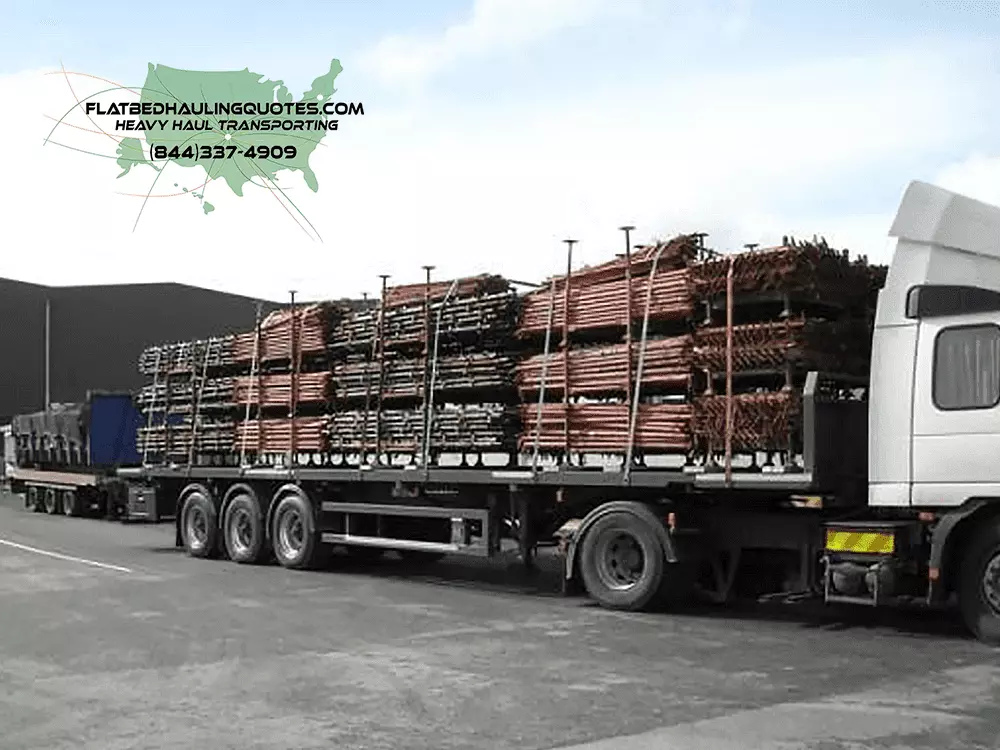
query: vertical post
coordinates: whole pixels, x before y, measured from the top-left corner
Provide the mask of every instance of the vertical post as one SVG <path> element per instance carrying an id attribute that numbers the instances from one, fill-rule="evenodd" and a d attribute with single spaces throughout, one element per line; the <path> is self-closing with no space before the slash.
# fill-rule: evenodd
<path id="1" fill-rule="evenodd" d="M 50 298 L 46 295 L 45 306 L 44 345 L 45 349 L 44 354 L 44 364 L 45 368 L 44 381 L 44 402 L 43 409 L 48 410 L 51 405 L 51 303 Z"/>
<path id="2" fill-rule="evenodd" d="M 632 321 L 633 317 L 632 304 L 632 269 L 630 233 L 636 228 L 630 224 L 619 228 L 625 233 L 625 260 L 626 264 L 625 271 L 625 278 L 626 292 L 625 299 L 626 311 L 625 315 L 626 365 L 626 374 L 625 391 L 626 403 L 631 403 L 632 377 Z"/>
<path id="3" fill-rule="evenodd" d="M 259 387 L 260 383 L 260 378 L 258 374 L 258 360 L 260 356 L 260 334 L 262 311 L 262 304 L 259 300 L 256 304 L 255 325 L 255 340 L 250 375 L 248 379 L 248 394 L 244 420 L 240 454 L 240 468 L 244 467 L 246 463 L 246 454 L 248 427 L 256 384 L 256 393 L 259 404 L 262 399 Z M 258 414 L 261 407 L 258 406 Z"/>
<path id="4" fill-rule="evenodd" d="M 532 459 L 532 471 L 536 474 L 540 448 L 540 441 L 542 426 L 543 408 L 551 347 L 551 336 L 553 324 L 556 290 L 556 277 L 552 277 L 550 285 L 550 294 L 541 374 L 536 416 L 536 423 Z"/>
<path id="5" fill-rule="evenodd" d="M 578 241 L 571 239 L 567 239 L 563 241 L 567 246 L 567 268 L 564 286 L 563 315 L 563 337 L 561 346 L 563 361 L 563 386 L 564 392 L 563 396 L 564 412 L 564 463 L 568 464 L 570 460 L 570 373 L 569 367 L 570 295 L 573 245 Z"/>
<path id="6" fill-rule="evenodd" d="M 433 415 L 433 407 L 434 391 L 436 380 L 440 333 L 441 323 L 446 306 L 450 302 L 460 280 L 455 278 L 451 284 L 439 308 L 436 319 L 431 367 L 430 381 L 428 391 L 428 414 Z M 425 472 L 429 472 L 429 465 L 431 434 L 431 420 L 427 419 L 425 423 L 422 451 L 422 462 Z"/>
<path id="7" fill-rule="evenodd" d="M 428 391 L 429 383 L 430 347 L 430 327 L 431 323 L 430 310 L 430 294 L 431 272 L 435 267 L 431 265 L 422 266 L 426 274 L 425 283 L 425 293 L 424 297 L 425 309 L 424 343 L 423 352 L 423 381 L 422 385 L 423 399 L 423 423 L 424 432 L 428 432 L 431 416 L 429 409 L 429 395 Z"/>
<path id="8" fill-rule="evenodd" d="M 731 486 L 732 478 L 732 448 L 734 409 L 732 388 L 733 364 L 733 304 L 734 282 L 734 256 L 729 255 L 726 283 L 726 404 L 725 457 L 725 481 L 727 487 Z"/>
<path id="9" fill-rule="evenodd" d="M 295 431 L 295 420 L 297 408 L 297 400 L 296 383 L 298 364 L 296 354 L 297 344 L 295 290 L 290 290 L 290 375 L 291 385 L 289 397 L 289 445 L 287 455 L 287 462 L 289 473 L 293 470 L 295 455 Z"/>
<path id="10" fill-rule="evenodd" d="M 381 274 L 381 296 L 376 331 L 376 342 L 379 364 L 378 388 L 375 427 L 376 437 L 375 457 L 377 465 L 381 456 L 381 418 L 383 402 L 385 363 L 384 331 L 386 311 L 387 289 L 387 282 L 389 275 Z"/>

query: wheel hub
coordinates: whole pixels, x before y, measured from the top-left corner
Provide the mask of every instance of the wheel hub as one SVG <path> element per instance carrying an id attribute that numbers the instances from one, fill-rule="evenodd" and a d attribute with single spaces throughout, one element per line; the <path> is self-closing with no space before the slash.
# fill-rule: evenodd
<path id="1" fill-rule="evenodd" d="M 189 536 L 195 540 L 200 545 L 207 543 L 208 534 L 206 517 L 203 511 L 199 508 L 194 508 L 190 513 L 188 523 Z"/>
<path id="2" fill-rule="evenodd" d="M 627 589 L 635 585 L 642 577 L 646 565 L 640 544 L 632 534 L 619 531 L 601 540 L 601 546 L 598 556 L 598 572 L 604 584 L 610 588 L 620 590 Z"/>
<path id="3" fill-rule="evenodd" d="M 280 517 L 278 540 L 286 557 L 296 557 L 300 552 L 304 543 L 304 527 L 301 515 L 296 510 L 288 510 Z"/>
<path id="4" fill-rule="evenodd" d="M 240 552 L 244 552 L 248 551 L 253 543 L 253 526 L 250 522 L 250 514 L 242 508 L 234 512 L 230 524 L 230 528 L 233 545 Z"/>
<path id="5" fill-rule="evenodd" d="M 983 574 L 982 587 L 984 598 L 994 613 L 1000 616 L 1000 551 L 988 561 Z"/>

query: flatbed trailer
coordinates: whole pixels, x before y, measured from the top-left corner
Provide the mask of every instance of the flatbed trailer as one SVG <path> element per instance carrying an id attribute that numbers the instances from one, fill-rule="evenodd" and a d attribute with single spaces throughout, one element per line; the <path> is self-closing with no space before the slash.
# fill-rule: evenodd
<path id="1" fill-rule="evenodd" d="M 488 456 L 463 457 L 461 465 L 348 465 L 342 456 L 299 456 L 292 466 L 149 465 L 117 471 L 129 483 L 129 518 L 174 519 L 177 544 L 194 557 L 225 556 L 241 564 L 272 559 L 289 569 L 315 566 L 325 546 L 339 545 L 361 556 L 393 550 L 414 563 L 454 553 L 489 557 L 504 553 L 502 540 L 513 539 L 528 566 L 539 544 L 557 543 L 563 555 L 566 592 L 582 588 L 604 607 L 637 611 L 656 601 L 677 605 L 695 591 L 721 604 L 737 596 L 818 597 L 827 602 L 877 607 L 910 600 L 939 606 L 956 597 L 967 625 L 981 640 L 1000 644 L 1000 472 L 995 461 L 1000 415 L 1000 210 L 922 183 L 912 183 L 890 232 L 899 242 L 877 308 L 870 382 L 812 371 L 803 390 L 802 455 L 781 470 L 705 463 L 664 468 L 627 460 L 611 470 L 571 464 L 544 467 L 531 456 L 506 456 L 499 466 L 487 465 Z M 986 347 L 962 342 L 969 332 L 991 337 Z M 955 382 L 940 401 L 948 377 Z"/>
<path id="2" fill-rule="evenodd" d="M 90 391 L 83 403 L 53 407 L 38 413 L 15 417 L 12 434 L 16 464 L 7 477 L 13 492 L 24 495 L 26 508 L 39 512 L 72 516 L 99 516 L 109 519 L 120 519 L 125 513 L 129 486 L 115 474 L 119 465 L 140 463 L 135 447 L 135 432 L 138 417 L 129 392 Z"/>

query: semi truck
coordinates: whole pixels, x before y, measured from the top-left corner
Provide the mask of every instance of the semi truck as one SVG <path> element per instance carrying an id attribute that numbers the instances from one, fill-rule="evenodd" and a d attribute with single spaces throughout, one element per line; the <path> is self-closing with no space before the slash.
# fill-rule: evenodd
<path id="1" fill-rule="evenodd" d="M 707 305 L 706 315 L 725 315 L 725 371 L 710 376 L 706 388 L 725 405 L 725 445 L 668 466 L 640 455 L 644 360 L 652 349 L 649 318 L 658 254 L 648 260 L 648 294 L 627 275 L 628 403 L 613 413 L 626 419 L 625 456 L 599 465 L 565 455 L 559 460 L 539 461 L 538 438 L 528 438 L 510 461 L 490 466 L 485 459 L 429 460 L 427 432 L 414 435 L 415 458 L 400 464 L 368 445 L 355 460 L 298 454 L 293 431 L 288 455 L 269 462 L 248 460 L 238 445 L 221 461 L 146 460 L 116 473 L 128 483 L 130 515 L 174 519 L 177 545 L 195 557 L 226 557 L 244 565 L 273 560 L 290 570 L 313 567 L 331 545 L 372 557 L 392 550 L 415 565 L 452 553 L 492 557 L 515 545 L 528 566 L 540 545 L 553 544 L 561 551 L 565 592 L 583 591 L 603 607 L 636 611 L 658 603 L 676 607 L 695 593 L 722 604 L 741 596 L 816 597 L 827 603 L 879 607 L 915 600 L 933 606 L 956 604 L 971 632 L 982 641 L 1000 645 L 1000 343 L 1000 209 L 920 181 L 907 187 L 889 234 L 896 244 L 875 309 L 866 377 L 812 368 L 796 388 L 797 418 L 782 462 L 737 461 L 733 332 L 740 324 L 731 262 L 724 295 Z M 568 339 L 573 274 L 567 270 L 562 296 L 551 295 L 540 389 L 559 367 L 551 342 L 558 297 Z M 441 314 L 428 305 L 424 352 L 431 376 L 420 403 L 434 405 L 436 348 Z M 598 421 L 587 428 L 591 438 L 609 426 Z M 536 403 L 529 401 L 523 411 L 532 421 Z M 541 424 L 543 395 L 538 396 L 537 415 Z"/>
<path id="2" fill-rule="evenodd" d="M 12 443 L 14 464 L 7 477 L 15 493 L 24 495 L 26 507 L 35 511 L 70 516 L 100 515 L 109 518 L 117 518 L 123 515 L 127 499 L 127 484 L 115 474 L 121 466 L 139 466 L 141 459 L 136 448 L 136 435 L 140 417 L 130 392 L 90 391 L 82 403 L 51 404 L 46 410 L 14 416 L 9 439 Z"/>

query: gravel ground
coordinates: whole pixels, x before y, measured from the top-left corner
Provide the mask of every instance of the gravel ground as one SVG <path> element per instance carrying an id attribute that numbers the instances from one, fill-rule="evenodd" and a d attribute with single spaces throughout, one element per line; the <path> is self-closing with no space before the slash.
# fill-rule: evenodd
<path id="1" fill-rule="evenodd" d="M 1000 652 L 970 640 L 950 617 L 927 613 L 832 612 L 781 606 L 634 615 L 604 611 L 579 598 L 561 598 L 554 568 L 529 577 L 516 565 L 448 560 L 419 572 L 391 560 L 369 565 L 335 559 L 326 571 L 306 572 L 191 559 L 174 549 L 170 526 L 133 526 L 28 513 L 12 496 L 0 497 L 0 749 L 93 750 L 188 748 L 236 749 L 383 748 L 414 750 L 521 748 L 625 749 L 866 748 L 1000 748 Z"/>

